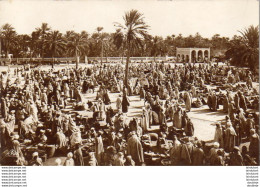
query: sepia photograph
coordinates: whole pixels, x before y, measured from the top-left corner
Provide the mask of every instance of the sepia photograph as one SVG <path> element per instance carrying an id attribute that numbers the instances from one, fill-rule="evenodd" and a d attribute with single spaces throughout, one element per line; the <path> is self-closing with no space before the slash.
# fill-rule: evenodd
<path id="1" fill-rule="evenodd" d="M 86 0 L 82 1 L 0 1 L 0 93 L 1 97 L 0 128 L 0 166 L 259 166 L 259 2 L 255 0 L 218 0 L 208 1 L 204 0 L 140 1 L 105 1 Z"/>

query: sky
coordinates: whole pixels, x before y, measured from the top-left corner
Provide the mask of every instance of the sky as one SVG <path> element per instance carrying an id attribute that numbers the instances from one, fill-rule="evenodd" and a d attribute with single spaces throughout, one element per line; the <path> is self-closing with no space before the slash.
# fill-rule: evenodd
<path id="1" fill-rule="evenodd" d="M 215 34 L 219 34 L 226 37 L 231 37 L 236 34 L 239 34 L 237 30 L 242 30 L 251 25 L 255 26 L 259 24 L 259 1 L 255 0 L 156 0 L 145 0 L 141 1 L 133 0 L 93 0 L 63 1 L 38 1 L 34 0 L 28 1 L 16 1 L 10 0 L 8 1 L 0 1 L 0 26 L 6 23 L 11 24 L 16 30 L 18 34 L 29 34 L 44 22 L 48 23 L 53 30 L 58 30 L 64 33 L 68 30 L 73 30 L 77 32 L 84 30 L 90 33 L 95 32 L 97 27 L 102 26 L 105 32 L 115 32 L 114 22 L 123 23 L 123 18 L 124 13 L 132 9 L 136 9 L 143 13 L 145 22 L 150 26 L 149 33 L 153 35 L 157 35 L 165 37 L 174 34 L 176 35 L 181 34 L 184 36 L 193 35 L 198 32 L 204 37 L 211 37 Z"/>

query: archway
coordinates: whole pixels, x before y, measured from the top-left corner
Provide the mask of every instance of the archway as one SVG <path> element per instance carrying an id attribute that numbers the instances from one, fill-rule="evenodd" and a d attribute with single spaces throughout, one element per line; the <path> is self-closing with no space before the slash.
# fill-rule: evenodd
<path id="1" fill-rule="evenodd" d="M 204 61 L 208 61 L 209 57 L 209 52 L 210 51 L 206 50 L 204 52 Z"/>
<path id="2" fill-rule="evenodd" d="M 194 63 L 196 62 L 196 51 L 194 49 L 191 53 L 191 62 Z"/>
<path id="3" fill-rule="evenodd" d="M 198 51 L 198 57 L 197 55 L 198 62 L 202 62 L 203 60 L 203 54 L 201 50 Z"/>
<path id="4" fill-rule="evenodd" d="M 177 62 L 180 62 L 181 61 L 181 57 L 180 54 L 177 54 Z"/>
<path id="5" fill-rule="evenodd" d="M 189 60 L 189 55 L 186 55 L 185 62 L 187 62 L 188 64 Z"/>
<path id="6" fill-rule="evenodd" d="M 185 60 L 185 58 L 183 54 L 181 56 L 181 62 L 184 62 Z"/>

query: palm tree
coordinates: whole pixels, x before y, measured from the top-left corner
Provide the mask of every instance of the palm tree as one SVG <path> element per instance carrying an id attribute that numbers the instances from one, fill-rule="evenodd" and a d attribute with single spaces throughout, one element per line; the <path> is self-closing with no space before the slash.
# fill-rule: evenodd
<path id="1" fill-rule="evenodd" d="M 258 65 L 259 55 L 259 27 L 257 26 L 255 27 L 252 25 L 243 31 L 239 31 L 242 35 L 243 36 L 242 40 L 244 48 L 244 49 L 242 53 L 243 54 L 242 59 L 251 69 L 255 69 L 255 66 Z"/>
<path id="2" fill-rule="evenodd" d="M 103 54 L 104 48 L 103 50 L 104 46 L 103 47 L 104 43 L 103 43 L 105 38 L 104 34 L 103 33 L 99 33 L 105 28 L 101 27 L 97 27 L 97 29 L 96 29 L 98 33 L 98 40 L 101 45 L 101 50 L 100 54 L 101 58 L 101 65 L 103 62 Z"/>
<path id="3" fill-rule="evenodd" d="M 67 48 L 69 52 L 69 53 L 74 54 L 77 60 L 76 61 L 76 70 L 78 67 L 78 60 L 79 56 L 86 53 L 86 49 L 88 45 L 88 36 L 87 32 L 83 31 L 79 34 L 80 33 L 73 33 L 69 39 L 68 38 Z"/>
<path id="4" fill-rule="evenodd" d="M 121 54 L 122 58 L 122 62 L 123 64 L 124 53 L 126 46 L 125 48 L 124 36 L 122 32 L 121 33 L 121 29 L 116 29 L 116 31 L 112 36 L 114 46 L 115 44 L 116 50 L 118 50 Z"/>
<path id="5" fill-rule="evenodd" d="M 48 23 L 42 23 L 41 27 L 40 28 L 36 28 L 36 31 L 39 33 L 41 46 L 41 52 L 42 62 L 44 58 L 44 51 L 45 45 L 43 44 L 47 43 L 45 41 L 48 34 L 51 29 L 48 25 Z"/>
<path id="6" fill-rule="evenodd" d="M 27 57 L 29 48 L 30 46 L 30 42 L 31 38 L 30 36 L 26 34 L 21 34 L 23 35 L 17 35 L 16 40 L 16 41 L 18 45 L 15 46 L 15 51 L 13 52 L 14 56 L 20 57 L 24 58 L 22 57 Z"/>
<path id="7" fill-rule="evenodd" d="M 150 40 L 151 56 L 155 57 L 154 58 L 154 62 L 156 57 L 156 56 L 161 55 L 162 55 L 162 54 L 164 50 L 163 48 L 164 46 L 163 47 L 164 42 L 162 37 L 156 36 L 154 38 L 153 36 L 151 40 Z"/>
<path id="8" fill-rule="evenodd" d="M 119 23 L 115 23 L 115 26 L 119 28 L 122 33 L 123 39 L 122 41 L 124 42 L 127 50 L 127 58 L 125 70 L 125 80 L 124 82 L 126 87 L 128 84 L 128 69 L 129 65 L 130 57 L 132 54 L 133 50 L 142 46 L 142 39 L 144 39 L 147 35 L 147 30 L 149 26 L 144 22 L 144 18 L 142 14 L 136 10 L 129 10 L 131 11 L 125 13 L 123 17 L 124 21 L 124 25 L 123 25 Z"/>
<path id="9" fill-rule="evenodd" d="M 237 36 L 235 35 L 230 42 L 228 50 L 226 52 L 226 57 L 227 59 L 231 59 L 231 64 L 241 66 L 247 66 L 253 70 L 257 70 L 256 66 L 258 66 L 259 52 L 259 33 L 258 26 L 254 27 L 255 26 L 251 26 L 249 27 L 243 31 L 238 31 L 240 32 L 242 36 Z"/>
<path id="10" fill-rule="evenodd" d="M 36 31 L 34 31 L 31 33 L 30 40 L 30 44 L 29 42 L 30 48 L 30 58 L 32 58 L 34 56 L 38 57 L 41 52 L 41 49 L 40 45 L 41 47 L 40 37 L 40 33 Z"/>
<path id="11" fill-rule="evenodd" d="M 3 46 L 5 49 L 5 56 L 7 57 L 10 51 L 11 45 L 15 43 L 16 33 L 16 32 L 13 27 L 9 24 L 8 23 L 4 25 L 3 25 L 0 31 L 0 38 L 1 38 L 3 42 Z"/>
<path id="12" fill-rule="evenodd" d="M 52 66 L 53 68 L 54 61 L 54 57 L 56 57 L 62 54 L 62 52 L 64 52 L 66 45 L 62 36 L 62 35 L 63 34 L 58 31 L 52 31 L 47 35 L 46 40 L 46 42 L 45 43 L 47 48 L 51 53 L 53 61 L 52 62 Z"/>

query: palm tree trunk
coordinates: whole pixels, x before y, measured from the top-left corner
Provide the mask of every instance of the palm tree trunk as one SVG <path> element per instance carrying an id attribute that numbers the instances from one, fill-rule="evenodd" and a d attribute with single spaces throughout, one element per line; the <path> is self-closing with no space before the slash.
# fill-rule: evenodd
<path id="1" fill-rule="evenodd" d="M 105 50 L 106 62 L 107 64 L 108 62 L 108 58 L 107 51 Z"/>
<path id="2" fill-rule="evenodd" d="M 32 51 L 30 49 L 30 61 L 32 61 Z"/>
<path id="3" fill-rule="evenodd" d="M 78 69 L 78 62 L 79 64 L 78 59 L 78 54 L 76 49 L 76 69 Z"/>
<path id="4" fill-rule="evenodd" d="M 44 60 L 44 53 L 43 42 L 42 44 L 41 55 L 42 59 L 42 63 L 45 63 L 43 62 Z"/>
<path id="5" fill-rule="evenodd" d="M 127 88 L 128 82 L 128 73 L 130 58 L 130 46 L 128 46 L 127 52 L 127 56 L 125 70 L 125 88 Z"/>
<path id="6" fill-rule="evenodd" d="M 122 65 L 124 62 L 124 48 L 123 46 L 122 53 Z"/>
<path id="7" fill-rule="evenodd" d="M 6 49 L 6 53 L 5 58 L 8 58 L 9 50 L 9 42 L 7 42 Z"/>
<path id="8" fill-rule="evenodd" d="M 55 48 L 53 49 L 52 60 L 52 68 L 54 68 L 54 57 L 56 53 Z"/>
<path id="9" fill-rule="evenodd" d="M 103 63 L 103 40 L 101 44 L 102 45 L 101 48 L 101 66 Z"/>

